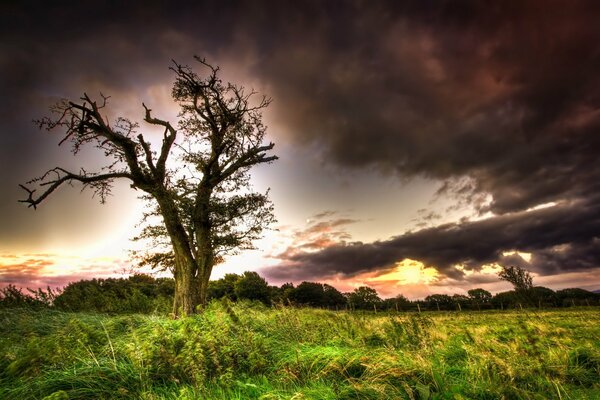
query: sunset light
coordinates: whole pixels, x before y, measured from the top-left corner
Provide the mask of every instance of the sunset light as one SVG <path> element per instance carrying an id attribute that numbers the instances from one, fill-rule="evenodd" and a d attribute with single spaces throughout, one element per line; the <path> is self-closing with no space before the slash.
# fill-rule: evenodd
<path id="1" fill-rule="evenodd" d="M 369 280 L 373 282 L 384 281 L 396 282 L 397 285 L 426 284 L 429 284 L 436 281 L 439 275 L 435 268 L 427 267 L 421 262 L 409 259 L 405 259 L 400 262 L 396 263 L 396 266 L 393 271 L 378 276 Z"/>

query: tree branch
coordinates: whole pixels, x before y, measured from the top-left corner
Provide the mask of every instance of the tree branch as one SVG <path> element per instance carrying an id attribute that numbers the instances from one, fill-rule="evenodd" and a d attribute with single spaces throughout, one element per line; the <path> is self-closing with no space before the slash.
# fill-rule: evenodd
<path id="1" fill-rule="evenodd" d="M 156 164 L 156 170 L 160 178 L 164 178 L 166 169 L 166 163 L 172 146 L 175 141 L 177 134 L 177 132 L 168 121 L 165 121 L 151 116 L 151 109 L 147 108 L 143 102 L 142 104 L 145 110 L 145 116 L 144 120 L 148 123 L 165 127 L 165 131 L 163 135 L 163 140 L 160 154 L 158 160 Z"/>
<path id="2" fill-rule="evenodd" d="M 152 174 L 155 176 L 157 175 L 157 171 L 155 166 L 154 164 L 152 152 L 150 148 L 150 146 L 144 139 L 143 135 L 139 133 L 138 138 L 138 140 L 140 143 L 144 151 L 145 155 L 146 162 Z"/>
<path id="3" fill-rule="evenodd" d="M 106 196 L 110 191 L 110 180 L 117 178 L 128 178 L 134 180 L 130 173 L 122 172 L 117 172 L 101 174 L 88 174 L 84 170 L 82 174 L 74 174 L 60 167 L 56 167 L 48 171 L 41 177 L 28 182 L 29 184 L 37 182 L 40 187 L 48 186 L 41 195 L 34 197 L 36 189 L 31 189 L 23 185 L 18 185 L 29 194 L 27 198 L 18 202 L 28 203 L 28 207 L 33 207 L 35 210 L 40 203 L 60 186 L 65 183 L 70 183 L 73 181 L 83 182 L 84 186 L 92 186 L 101 197 L 101 201 L 104 202 Z M 55 178 L 46 181 L 47 177 L 55 173 Z"/>
<path id="4" fill-rule="evenodd" d="M 224 169 L 219 178 L 221 181 L 227 178 L 241 168 L 247 167 L 262 163 L 266 163 L 277 160 L 278 156 L 266 156 L 266 151 L 273 149 L 275 143 L 269 143 L 268 145 L 260 146 L 249 149 L 234 162 Z"/>

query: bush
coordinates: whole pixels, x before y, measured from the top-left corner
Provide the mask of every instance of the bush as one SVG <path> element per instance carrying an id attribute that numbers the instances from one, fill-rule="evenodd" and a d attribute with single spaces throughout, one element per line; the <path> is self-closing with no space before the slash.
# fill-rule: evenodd
<path id="1" fill-rule="evenodd" d="M 156 312 L 165 313 L 169 311 L 171 306 L 174 292 L 174 280 L 165 278 L 155 279 L 149 275 L 136 274 L 126 279 L 118 278 L 83 280 L 69 284 L 60 295 L 56 297 L 54 304 L 60 310 L 79 312 L 84 311 L 106 313 L 147 313 Z"/>
<path id="2" fill-rule="evenodd" d="M 41 289 L 33 290 L 27 288 L 28 294 L 23 293 L 22 289 L 18 288 L 13 285 L 8 285 L 8 286 L 0 289 L 0 308 L 13 308 L 17 307 L 36 308 L 46 308 L 52 306 L 57 295 L 57 292 L 48 287 L 46 291 Z"/>

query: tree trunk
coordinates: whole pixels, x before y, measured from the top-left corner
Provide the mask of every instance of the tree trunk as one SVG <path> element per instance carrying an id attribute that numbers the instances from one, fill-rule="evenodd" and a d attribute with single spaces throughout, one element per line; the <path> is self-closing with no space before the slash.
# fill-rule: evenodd
<path id="1" fill-rule="evenodd" d="M 173 312 L 174 316 L 182 316 L 191 315 L 197 312 L 197 308 L 200 303 L 199 292 L 198 270 L 186 231 L 179 216 L 178 211 L 170 194 L 165 191 L 158 191 L 153 194 L 159 205 L 165 226 L 172 244 L 175 260 L 173 275 L 175 280 L 175 290 L 173 306 Z"/>
<path id="2" fill-rule="evenodd" d="M 196 243 L 197 248 L 196 261 L 198 301 L 199 311 L 201 311 L 206 307 L 208 298 L 208 285 L 214 264 L 214 250 L 212 242 L 212 224 L 210 218 L 210 201 L 212 194 L 212 186 L 203 180 L 200 187 L 194 211 L 194 223 Z"/>
<path id="3" fill-rule="evenodd" d="M 198 278 L 195 273 L 195 263 L 191 260 L 181 257 L 176 257 L 175 288 L 175 294 L 173 306 L 173 314 L 176 316 L 185 316 L 194 314 L 198 312 L 198 308 L 201 304 L 200 291 L 200 283 Z"/>
<path id="4" fill-rule="evenodd" d="M 204 265 L 203 271 L 199 272 L 198 283 L 198 301 L 199 311 L 204 310 L 207 304 L 208 300 L 208 286 L 212 269 L 212 265 Z"/>

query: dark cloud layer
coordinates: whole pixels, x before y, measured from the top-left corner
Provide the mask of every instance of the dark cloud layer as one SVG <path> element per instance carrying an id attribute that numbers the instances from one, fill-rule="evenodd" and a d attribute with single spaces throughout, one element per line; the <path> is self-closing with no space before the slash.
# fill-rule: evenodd
<path id="1" fill-rule="evenodd" d="M 301 280 L 336 276 L 349 277 L 366 272 L 391 270 L 396 263 L 406 258 L 420 260 L 428 266 L 432 266 L 447 277 L 460 280 L 463 273 L 454 267 L 461 264 L 468 270 L 479 270 L 482 265 L 497 262 L 502 265 L 520 265 L 542 275 L 598 268 L 600 264 L 600 209 L 597 204 L 575 202 L 537 210 L 510 214 L 476 221 L 444 225 L 398 236 L 385 241 L 345 244 L 328 247 L 316 253 L 296 252 L 281 255 L 282 265 L 264 271 L 268 277 L 280 280 L 290 279 Z M 509 256 L 502 254 L 516 250 L 533 254 L 529 262 L 516 255 Z"/>
<path id="2" fill-rule="evenodd" d="M 439 193 L 468 200 L 482 212 L 491 211 L 496 216 L 488 220 L 435 227 L 380 242 L 329 247 L 317 253 L 300 253 L 285 261 L 292 265 L 273 274 L 299 274 L 308 277 L 339 273 L 347 275 L 388 267 L 401 256 L 423 260 L 451 276 L 460 274 L 450 266 L 460 261 L 475 269 L 482 263 L 500 260 L 503 250 L 516 249 L 535 253 L 528 267 L 542 273 L 598 267 L 598 210 L 594 205 L 600 197 L 600 74 L 600 1 L 415 1 L 357 2 L 210 1 L 173 5 L 162 2 L 145 2 L 143 6 L 105 2 L 3 2 L 0 8 L 0 184 L 12 187 L 47 165 L 49 141 L 38 139 L 28 121 L 42 113 L 53 98 L 78 95 L 84 89 L 127 95 L 170 78 L 166 67 L 170 59 L 189 60 L 192 53 L 234 62 L 249 77 L 263 83 L 275 100 L 269 115 L 287 130 L 293 142 L 319 149 L 323 161 L 347 169 L 373 167 L 403 177 L 423 176 L 447 182 Z M 1 196 L 0 205 L 6 227 L 15 226 L 12 197 Z M 563 202 L 557 207 L 529 212 L 525 210 L 547 202 Z"/>
<path id="3" fill-rule="evenodd" d="M 470 176 L 474 179 L 473 191 L 493 194 L 492 211 L 499 213 L 521 210 L 554 200 L 584 196 L 597 189 L 600 172 L 596 158 L 600 150 L 599 128 L 600 80 L 596 71 L 600 68 L 600 26 L 596 22 L 600 14 L 600 4 L 592 2 L 444 2 L 435 4 L 425 2 L 432 7 L 413 8 L 408 6 L 395 10 L 385 7 L 361 8 L 345 23 L 332 26 L 327 15 L 320 15 L 300 40 L 291 40 L 290 48 L 277 48 L 261 67 L 263 78 L 275 82 L 274 89 L 282 118 L 294 125 L 297 140 L 321 144 L 327 161 L 350 167 L 375 166 L 404 175 L 422 175 L 442 179 Z"/>

